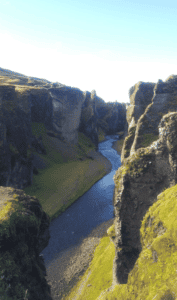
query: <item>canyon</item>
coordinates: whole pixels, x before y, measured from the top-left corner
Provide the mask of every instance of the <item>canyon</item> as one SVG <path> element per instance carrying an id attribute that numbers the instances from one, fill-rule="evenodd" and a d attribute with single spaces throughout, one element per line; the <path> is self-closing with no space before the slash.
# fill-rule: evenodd
<path id="1" fill-rule="evenodd" d="M 144 299 L 153 300 L 177 299 L 176 277 L 177 259 L 176 229 L 177 223 L 176 219 L 177 207 L 176 197 L 177 193 L 176 160 L 177 144 L 176 140 L 177 128 L 177 104 L 176 100 L 177 84 L 177 76 L 171 74 L 164 83 L 161 79 L 157 83 L 139 82 L 129 89 L 130 103 L 127 108 L 127 121 L 123 137 L 123 145 L 121 153 L 121 165 L 114 175 L 114 189 L 113 202 L 115 215 L 113 225 L 109 228 L 96 249 L 91 264 L 79 282 L 66 299 L 89 300 L 93 299 L 100 300 L 114 299 L 125 300 L 140 300 Z M 101 282 L 104 282 L 104 287 L 101 287 Z"/>
<path id="2" fill-rule="evenodd" d="M 46 281 L 46 268 L 40 252 L 47 247 L 50 238 L 49 233 L 50 222 L 65 210 L 98 180 L 104 177 L 111 167 L 108 160 L 98 154 L 98 143 L 109 134 L 119 134 L 122 139 L 121 164 L 113 177 L 115 186 L 113 195 L 114 221 L 95 251 L 95 257 L 86 272 L 87 277 L 81 278 L 66 299 L 99 300 L 113 299 L 126 300 L 142 299 L 153 300 L 176 299 L 177 294 L 176 279 L 177 257 L 176 233 L 177 157 L 177 76 L 171 74 L 164 83 L 161 79 L 156 83 L 139 82 L 129 89 L 130 104 L 115 103 L 107 104 L 93 92 L 83 92 L 78 89 L 40 79 L 27 77 L 17 74 L 10 74 L 8 70 L 0 69 L 0 111 L 1 115 L 0 134 L 0 159 L 1 241 L 1 295 L 5 289 L 10 300 L 13 294 L 24 300 L 25 294 L 29 300 L 33 298 L 51 300 L 50 287 Z M 62 173 L 66 176 L 64 189 L 53 191 L 59 183 L 53 178 L 60 178 Z M 81 193 L 76 192 L 83 184 L 88 186 Z M 71 183 L 67 183 L 67 174 L 71 173 Z M 76 175 L 78 169 L 82 170 L 82 176 Z M 22 273 L 28 279 L 28 283 L 23 281 Z M 53 208 L 49 207 L 48 199 L 53 203 Z M 54 198 L 58 195 L 61 203 Z M 77 293 L 80 285 L 80 297 Z M 9 240 L 14 241 L 9 247 Z M 105 282 L 101 287 L 98 282 Z M 94 180 L 89 184 L 91 176 Z M 63 177 L 60 186 L 65 181 Z M 39 182 L 43 182 L 43 188 Z M 18 291 L 14 288 L 18 285 Z M 90 177 L 86 179 L 88 173 Z"/>
<path id="3" fill-rule="evenodd" d="M 46 270 L 43 258 L 40 254 L 48 244 L 50 238 L 49 227 L 51 221 L 57 217 L 93 185 L 97 181 L 105 175 L 111 168 L 111 163 L 102 155 L 97 152 L 98 142 L 104 139 L 106 133 L 113 133 L 124 129 L 126 118 L 126 104 L 115 103 L 108 105 L 94 93 L 83 92 L 76 88 L 68 87 L 58 83 L 52 83 L 46 80 L 26 76 L 0 68 L 0 116 L 1 120 L 0 127 L 0 179 L 1 191 L 0 196 L 1 210 L 0 214 L 1 224 L 1 264 L 0 294 L 8 299 L 52 299 L 50 288 L 45 278 Z M 53 183 L 57 177 L 59 181 L 54 187 Z M 95 110 L 99 101 L 99 110 Z M 63 183 L 67 188 L 62 189 Z M 114 114 L 115 119 L 111 121 Z"/>

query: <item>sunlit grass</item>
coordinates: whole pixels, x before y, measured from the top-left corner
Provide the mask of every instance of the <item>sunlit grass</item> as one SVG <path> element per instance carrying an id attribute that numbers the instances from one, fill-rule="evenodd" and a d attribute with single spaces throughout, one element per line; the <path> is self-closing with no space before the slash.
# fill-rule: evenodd
<path id="1" fill-rule="evenodd" d="M 108 291 L 112 284 L 112 277 L 113 261 L 115 254 L 115 248 L 113 242 L 105 235 L 95 249 L 94 255 L 89 267 L 78 283 L 64 299 L 68 300 L 72 299 L 77 300 L 85 299 L 100 300 L 154 300 L 173 300 L 177 299 L 177 224 L 177 185 L 166 190 L 158 196 L 158 200 L 148 210 L 143 220 L 140 232 L 141 238 L 142 250 L 137 260 L 133 269 L 129 274 L 127 284 L 116 285 L 113 290 Z M 107 231 L 110 236 L 114 234 L 114 226 L 111 226 Z"/>
<path id="2" fill-rule="evenodd" d="M 159 300 L 171 299 L 172 300 L 177 298 L 177 222 L 177 184 L 175 186 L 168 189 L 159 195 L 157 202 L 150 207 L 143 220 L 140 232 L 141 234 L 141 238 L 142 250 L 136 263 L 133 269 L 129 274 L 127 284 L 116 286 L 113 291 L 105 293 L 99 300 L 111 300 L 115 299 L 124 300 L 144 300 L 142 299 L 150 300 L 154 299 Z"/>
<path id="3" fill-rule="evenodd" d="M 111 286 L 112 282 L 112 274 L 113 260 L 115 253 L 115 248 L 113 243 L 106 234 L 102 238 L 98 246 L 96 247 L 92 261 L 89 267 L 81 279 L 75 287 L 71 291 L 69 295 L 65 297 L 65 300 L 71 300 L 69 299 L 80 300 L 92 300 L 97 298 L 102 290 Z"/>

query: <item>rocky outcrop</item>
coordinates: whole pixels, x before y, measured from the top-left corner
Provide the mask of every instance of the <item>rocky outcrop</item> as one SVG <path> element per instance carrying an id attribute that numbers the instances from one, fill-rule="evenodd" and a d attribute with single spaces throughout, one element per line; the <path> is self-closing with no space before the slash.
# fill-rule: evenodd
<path id="1" fill-rule="evenodd" d="M 129 272 L 132 270 L 141 250 L 140 233 L 141 222 L 148 209 L 153 203 L 157 201 L 157 195 L 161 193 L 163 190 L 176 184 L 177 182 L 177 137 L 177 112 L 172 112 L 163 116 L 158 126 L 159 136 L 158 140 L 147 147 L 141 148 L 138 149 L 123 161 L 123 165 L 119 168 L 114 177 L 115 186 L 114 199 L 115 226 L 116 238 L 115 237 L 116 253 L 114 263 L 114 282 L 118 284 L 127 282 Z"/>
<path id="2" fill-rule="evenodd" d="M 54 88 L 49 89 L 49 93 L 52 99 L 53 113 L 52 122 L 53 120 L 53 128 L 57 133 L 61 133 L 65 140 L 70 143 L 77 144 L 78 140 L 78 134 L 79 126 L 81 115 L 81 111 L 82 103 L 84 102 L 85 98 L 85 97 L 84 93 L 80 90 L 76 88 L 67 87 L 65 86 L 66 87 Z"/>
<path id="3" fill-rule="evenodd" d="M 45 278 L 46 274 L 46 270 L 43 258 L 40 255 L 41 251 L 47 246 L 50 238 L 49 228 L 50 220 L 48 215 L 43 210 L 39 201 L 36 197 L 32 197 L 25 194 L 22 190 L 9 187 L 0 187 L 0 204 L 1 208 L 0 217 L 0 237 L 1 241 L 0 246 L 0 283 L 0 296 L 8 296 L 9 300 L 16 299 L 20 300 L 24 299 L 33 300 L 33 299 L 40 300 L 52 300 L 50 292 L 50 287 Z"/>
<path id="4" fill-rule="evenodd" d="M 143 147 L 147 147 L 149 144 L 158 139 L 158 125 L 163 115 L 177 110 L 177 103 L 176 99 L 177 87 L 177 80 L 176 76 L 172 75 L 164 82 L 160 79 L 157 84 L 153 83 L 147 83 L 139 82 L 129 90 L 130 100 L 130 105 L 127 109 L 127 114 L 126 116 L 128 124 L 128 132 L 124 143 L 122 152 L 121 157 L 121 161 L 122 161 L 138 149 Z"/>
<path id="5" fill-rule="evenodd" d="M 82 102 L 85 96 L 80 90 L 68 87 L 57 85 L 57 88 L 53 88 L 48 82 L 41 82 L 41 86 L 33 87 L 30 86 L 31 82 L 27 77 L 15 77 L 10 78 L 4 76 L 0 78 L 0 116 L 1 120 L 0 125 L 0 186 L 9 186 L 22 189 L 27 186 L 31 185 L 33 181 L 33 173 L 37 174 L 37 170 L 33 163 L 33 151 L 46 155 L 46 150 L 43 144 L 41 136 L 37 137 L 32 134 L 32 122 L 43 123 L 45 126 L 48 134 L 72 144 L 77 144 L 78 140 L 78 131 L 80 119 Z M 11 85 L 13 80 L 18 84 Z M 39 80 L 35 83 L 39 84 Z"/>
<path id="6" fill-rule="evenodd" d="M 143 114 L 146 108 L 152 101 L 153 95 L 154 95 L 154 91 L 155 83 L 146 82 L 142 82 L 140 81 L 130 88 L 129 93 L 130 100 L 130 104 L 127 108 L 127 120 L 129 127 L 131 127 L 135 124 L 137 124 L 137 122 L 142 114 Z"/>
<path id="7" fill-rule="evenodd" d="M 81 106 L 85 99 L 84 93 L 81 90 L 57 83 L 54 84 L 46 80 L 34 78 L 12 73 L 12 75 L 0 69 L 0 75 L 4 74 L 6 76 L 0 76 L 0 83 L 2 90 L 3 88 L 7 91 L 1 92 L 2 101 L 4 102 L 7 98 L 11 99 L 15 99 L 16 106 L 23 112 L 25 111 L 28 114 L 29 122 L 43 122 L 48 130 L 53 130 L 64 138 L 68 142 L 76 144 L 78 140 L 78 133 L 81 111 Z M 7 95 L 6 99 L 4 97 L 8 90 L 12 92 Z"/>
<path id="8" fill-rule="evenodd" d="M 144 146 L 144 144 L 147 145 L 146 140 L 150 137 L 156 140 L 158 137 L 158 126 L 160 121 L 162 117 L 169 112 L 177 111 L 177 80 L 176 76 L 171 76 L 165 81 L 167 82 L 158 81 L 154 88 L 154 95 L 151 103 L 147 107 L 144 113 L 139 119 L 137 123 L 135 134 L 135 138 L 131 147 L 130 154 L 134 153 L 138 149 Z"/>

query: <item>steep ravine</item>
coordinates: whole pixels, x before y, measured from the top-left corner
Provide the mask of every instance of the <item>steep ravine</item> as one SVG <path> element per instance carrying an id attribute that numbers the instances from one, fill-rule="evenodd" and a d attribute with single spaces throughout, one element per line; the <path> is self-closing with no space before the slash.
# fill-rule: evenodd
<path id="1" fill-rule="evenodd" d="M 120 166 L 120 156 L 112 147 L 113 141 L 114 143 L 119 136 L 107 136 L 105 141 L 99 143 L 99 152 L 103 154 L 112 164 L 112 171 L 94 184 L 89 191 L 88 191 L 74 203 L 63 213 L 56 219 L 52 221 L 49 228 L 51 237 L 48 246 L 40 253 L 43 255 L 47 272 L 46 280 L 51 286 L 51 294 L 54 300 L 59 299 L 77 282 L 79 276 L 81 276 L 87 268 L 91 259 L 95 247 L 99 242 L 101 237 L 105 232 L 113 223 L 113 207 L 112 202 L 114 186 L 113 177 L 116 171 Z"/>

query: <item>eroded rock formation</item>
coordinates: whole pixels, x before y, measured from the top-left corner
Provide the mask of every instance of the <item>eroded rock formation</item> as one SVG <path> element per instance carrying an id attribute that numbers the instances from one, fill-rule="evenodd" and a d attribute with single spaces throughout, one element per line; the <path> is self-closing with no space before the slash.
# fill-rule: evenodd
<path id="1" fill-rule="evenodd" d="M 126 118 L 128 123 L 128 132 L 126 137 L 121 155 L 121 161 L 122 161 L 139 148 L 148 146 L 149 142 L 148 141 L 152 142 L 158 139 L 158 125 L 163 115 L 177 110 L 177 83 L 177 76 L 171 75 L 164 83 L 160 79 L 157 84 L 153 83 L 144 83 L 140 82 L 136 84 L 130 90 L 130 106 L 127 107 L 127 114 Z"/>
<path id="2" fill-rule="evenodd" d="M 50 238 L 49 228 L 50 220 L 48 215 L 43 210 L 39 201 L 36 197 L 32 197 L 25 194 L 22 190 L 9 187 L 0 187 L 0 204 L 1 208 L 0 215 L 0 290 L 0 296 L 8 296 L 8 299 L 16 299 L 20 300 L 25 299 L 25 294 L 28 300 L 45 300 L 52 300 L 50 292 L 50 288 L 45 278 L 46 274 L 46 270 L 43 258 L 40 255 L 41 251 L 47 246 Z"/>
<path id="3" fill-rule="evenodd" d="M 141 250 L 140 233 L 141 222 L 148 209 L 157 199 L 157 195 L 161 193 L 163 190 L 176 184 L 177 180 L 176 168 L 177 166 L 177 118 L 176 107 L 176 95 L 175 86 L 176 78 L 173 78 L 163 83 L 158 83 L 155 87 L 153 101 L 147 106 L 135 125 L 129 128 L 128 137 L 125 141 L 128 152 L 126 156 L 123 160 L 123 165 L 119 168 L 114 177 L 115 186 L 114 197 L 115 227 L 116 237 L 115 241 L 116 247 L 116 253 L 114 263 L 114 283 L 127 283 L 128 273 L 132 270 Z M 144 132 L 152 134 L 151 138 L 143 146 L 138 139 Z M 149 114 L 150 109 L 153 111 L 154 117 Z M 129 150 L 135 145 L 132 152 Z M 157 141 L 153 141 L 155 136 Z M 165 93 L 162 93 L 162 88 Z"/>

